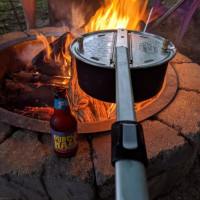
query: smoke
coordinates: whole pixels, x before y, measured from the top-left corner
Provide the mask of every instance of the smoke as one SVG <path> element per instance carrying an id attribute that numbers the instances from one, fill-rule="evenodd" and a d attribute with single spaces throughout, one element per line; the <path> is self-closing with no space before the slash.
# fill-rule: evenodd
<path id="1" fill-rule="evenodd" d="M 44 45 L 42 43 L 40 44 L 35 44 L 29 43 L 21 53 L 20 51 L 17 55 L 17 58 L 28 67 L 31 67 L 32 65 L 32 60 L 38 53 L 44 49 Z"/>
<path id="2" fill-rule="evenodd" d="M 49 5 L 49 13 L 50 25 L 55 26 L 59 26 L 63 25 L 63 23 L 68 27 L 69 27 L 71 33 L 75 35 L 79 35 L 79 34 L 83 33 L 84 26 L 88 23 L 90 18 L 94 15 L 96 11 L 101 5 L 103 1 L 104 0 L 68 0 L 70 1 L 62 0 L 50 0 L 48 1 Z"/>
<path id="3" fill-rule="evenodd" d="M 83 28 L 85 24 L 85 20 L 84 15 L 78 8 L 77 10 L 77 5 L 73 2 L 72 1 L 71 14 L 71 25 L 70 32 L 75 35 L 79 35 L 83 33 Z"/>

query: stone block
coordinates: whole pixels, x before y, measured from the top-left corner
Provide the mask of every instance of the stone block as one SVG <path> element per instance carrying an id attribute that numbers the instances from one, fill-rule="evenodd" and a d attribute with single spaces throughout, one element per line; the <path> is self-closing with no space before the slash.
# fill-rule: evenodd
<path id="1" fill-rule="evenodd" d="M 178 52 L 177 52 L 175 56 L 170 62 L 175 63 L 189 63 L 193 61 L 189 58 Z"/>
<path id="2" fill-rule="evenodd" d="M 0 38 L 0 45 L 4 43 L 10 42 L 15 40 L 18 39 L 27 37 L 27 35 L 25 33 L 21 32 L 10 32 L 12 33 L 8 33 L 4 35 L 1 35 Z"/>
<path id="3" fill-rule="evenodd" d="M 169 150 L 174 151 L 172 150 L 176 151 L 178 147 L 184 144 L 184 140 L 182 137 L 178 136 L 178 132 L 174 129 L 156 120 L 147 120 L 141 123 L 141 126 L 142 124 L 144 134 L 147 152 L 147 155 L 149 159 L 153 159 L 157 157 L 159 153 L 165 152 Z"/>
<path id="4" fill-rule="evenodd" d="M 148 183 L 149 189 L 150 199 L 154 199 L 156 197 L 161 194 L 165 194 L 171 190 L 173 186 L 179 182 L 189 171 L 194 161 L 195 157 L 197 153 L 197 146 L 191 146 L 184 138 L 179 135 L 178 131 L 161 122 L 156 120 L 151 121 L 147 120 L 142 123 L 145 139 L 148 157 L 149 159 L 149 165 L 147 169 L 147 173 Z"/>
<path id="5" fill-rule="evenodd" d="M 9 138 L 3 142 L 0 146 L 0 198 L 7 198 L 32 199 L 68 199 L 73 200 L 84 199 L 82 200 L 94 199 L 95 194 L 94 179 L 94 172 L 92 166 L 92 162 L 90 154 L 90 148 L 86 139 L 82 137 L 79 142 L 79 149 L 75 157 L 69 158 L 61 158 L 57 157 L 53 150 L 52 146 L 51 135 L 33 132 L 25 130 L 18 130 Z"/>
<path id="6" fill-rule="evenodd" d="M 70 30 L 66 27 L 67 28 L 59 27 L 42 27 L 44 28 L 30 29 L 31 30 L 27 31 L 27 35 L 28 34 L 31 36 L 36 35 L 36 32 L 42 34 L 58 33 L 65 33 L 65 32 Z"/>
<path id="7" fill-rule="evenodd" d="M 94 136 L 92 140 L 93 156 L 94 167 L 96 178 L 97 190 L 97 194 L 99 199 L 107 199 L 109 200 L 114 199 L 115 187 L 114 182 L 115 170 L 113 166 L 111 164 L 111 136 L 109 132 L 106 133 L 98 134 Z"/>
<path id="8" fill-rule="evenodd" d="M 53 199 L 59 200 L 61 199 L 80 200 L 85 200 L 94 199 L 95 195 L 94 178 L 94 174 L 92 162 L 90 154 L 90 148 L 88 143 L 85 137 L 79 137 L 79 147 L 76 156 L 69 158 L 60 158 L 56 156 L 52 148 L 51 138 L 51 134 L 45 134 L 42 138 L 43 145 L 46 150 L 47 157 L 44 168 L 45 168 L 44 179 L 45 186 L 49 196 Z"/>
<path id="9" fill-rule="evenodd" d="M 0 143 L 1 143 L 8 137 L 13 133 L 14 129 L 13 127 L 8 124 L 0 122 Z"/>
<path id="10" fill-rule="evenodd" d="M 179 132 L 173 128 L 159 121 L 155 120 L 147 120 L 142 123 L 146 145 L 149 162 L 149 165 L 147 169 L 147 175 L 150 195 L 151 199 L 155 198 L 159 195 L 167 192 L 176 184 L 187 174 L 193 163 L 197 152 L 197 146 L 191 147 L 185 139 L 179 135 Z M 96 176 L 97 194 L 99 199 L 114 199 L 115 191 L 115 185 L 114 181 L 115 177 L 115 173 L 114 169 L 111 164 L 111 137 L 109 133 L 93 136 L 92 140 L 93 156 L 94 167 Z"/>
<path id="11" fill-rule="evenodd" d="M 198 133 L 200 129 L 199 130 L 200 120 L 200 94 L 192 91 L 178 90 L 177 94 L 175 98 L 163 111 L 156 115 L 157 118 L 172 127 L 173 127 L 180 132 L 184 134 L 186 134 L 193 135 Z"/>
<path id="12" fill-rule="evenodd" d="M 44 164 L 45 158 L 45 153 L 43 149 L 42 144 L 39 142 L 37 133 L 35 132 L 30 131 L 26 130 L 19 130 L 15 132 L 14 132 L 12 136 L 3 142 L 0 146 L 0 163 L 1 161 L 0 170 L 0 174 L 12 173 L 13 174 L 39 174 L 42 170 L 41 166 Z"/>
<path id="13" fill-rule="evenodd" d="M 180 184 L 175 186 L 167 195 L 163 195 L 156 199 L 159 200 L 168 200 L 177 199 L 192 200 L 196 200 L 200 199 L 199 186 L 200 188 L 200 161 L 198 157 L 197 158 L 195 162 L 188 175 L 182 180 Z"/>
<path id="14" fill-rule="evenodd" d="M 39 199 L 48 199 L 48 195 L 46 193 L 43 185 L 41 181 L 41 176 L 43 172 L 43 167 L 45 160 L 45 153 L 41 143 L 38 141 L 38 137 L 37 133 L 25 130 L 19 130 L 14 132 L 12 136 L 5 140 L 0 146 L 0 198 L 9 198 L 14 199 L 18 196 L 18 199 L 32 199 L 30 200 Z"/>
<path id="15" fill-rule="evenodd" d="M 180 64 L 174 63 L 173 66 L 175 69 L 178 75 L 179 87 L 179 88 L 187 90 L 193 90 L 199 92 L 200 92 L 200 66 L 198 64 L 192 63 L 184 63 Z"/>

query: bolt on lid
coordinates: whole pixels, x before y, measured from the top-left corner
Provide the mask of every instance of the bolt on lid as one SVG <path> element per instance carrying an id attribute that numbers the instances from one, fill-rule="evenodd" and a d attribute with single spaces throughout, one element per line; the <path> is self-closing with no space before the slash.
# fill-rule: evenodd
<path id="1" fill-rule="evenodd" d="M 168 42 L 166 47 L 166 40 L 162 37 L 144 32 L 132 31 L 128 31 L 128 41 L 129 45 L 128 47 L 130 67 L 132 68 L 137 67 L 141 68 L 150 67 L 166 63 L 174 57 L 176 52 L 175 46 L 170 42 Z M 73 55 L 79 60 L 88 64 L 96 66 L 109 68 L 114 67 L 116 42 L 117 30 L 108 30 L 104 31 L 98 31 L 84 34 L 73 40 L 70 46 L 70 50 Z M 163 41 L 165 44 L 165 48 L 163 48 Z"/>

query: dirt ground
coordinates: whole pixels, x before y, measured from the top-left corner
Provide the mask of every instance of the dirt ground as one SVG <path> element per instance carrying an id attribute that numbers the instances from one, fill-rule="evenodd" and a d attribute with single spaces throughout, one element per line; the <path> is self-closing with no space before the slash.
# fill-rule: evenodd
<path id="1" fill-rule="evenodd" d="M 20 0 L 1 0 L 0 3 L 0 34 L 5 34 L 9 32 L 17 31 L 21 31 L 20 24 L 25 32 L 26 29 L 26 26 L 25 19 L 22 6 Z M 48 15 L 48 5 L 47 0 L 36 0 L 36 23 L 37 27 L 43 27 L 48 26 L 49 22 Z M 12 1 L 12 5 L 11 3 Z"/>
<path id="2" fill-rule="evenodd" d="M 155 200 L 200 200 L 200 154 L 199 154 L 189 174 L 183 179 L 179 185 L 175 186 L 171 192 L 162 197 L 159 197 Z M 0 34 L 5 34 L 9 32 L 16 31 L 20 31 L 21 29 L 19 23 L 19 21 L 24 31 L 26 30 L 26 26 L 23 11 L 20 0 L 12 0 L 14 6 L 13 8 L 9 0 L 0 0 Z M 185 34 L 180 44 L 176 46 L 179 52 L 185 55 L 190 58 L 194 62 L 200 64 L 200 12 L 198 18 L 191 21 Z M 151 32 L 164 37 L 174 42 L 176 37 L 178 33 L 178 27 L 179 23 L 169 19 L 163 24 L 159 26 Z M 47 0 L 37 0 L 36 19 L 36 23 L 37 27 L 43 27 L 48 26 L 49 22 L 48 17 L 48 7 Z M 15 10 L 18 15 L 14 14 L 14 10 Z M 19 20 L 17 21 L 17 15 Z"/>

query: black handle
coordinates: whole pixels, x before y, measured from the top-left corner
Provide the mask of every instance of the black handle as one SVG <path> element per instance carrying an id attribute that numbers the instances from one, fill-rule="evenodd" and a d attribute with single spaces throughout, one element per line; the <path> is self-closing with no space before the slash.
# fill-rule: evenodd
<path id="1" fill-rule="evenodd" d="M 114 167 L 116 161 L 127 159 L 130 160 L 134 160 L 142 162 L 147 168 L 148 163 L 146 150 L 143 132 L 142 127 L 139 123 L 131 121 L 116 121 L 112 126 L 112 139 L 111 137 L 112 147 L 111 153 L 112 159 L 111 157 L 112 164 Z"/>

